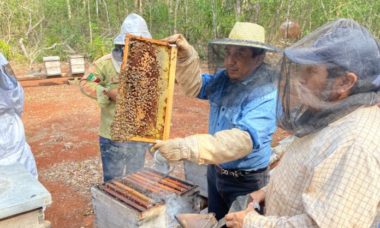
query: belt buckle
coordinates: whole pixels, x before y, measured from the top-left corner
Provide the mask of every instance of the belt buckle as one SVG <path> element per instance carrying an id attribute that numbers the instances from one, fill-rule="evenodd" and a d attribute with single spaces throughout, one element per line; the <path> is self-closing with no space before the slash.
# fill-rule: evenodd
<path id="1" fill-rule="evenodd" d="M 224 169 L 220 167 L 219 166 L 220 170 L 220 173 L 223 175 L 231 176 L 235 177 L 239 177 L 239 172 L 236 170 L 232 171 Z"/>
<path id="2" fill-rule="evenodd" d="M 229 171 L 222 168 L 221 169 L 221 174 L 224 175 L 229 175 Z"/>
<path id="3" fill-rule="evenodd" d="M 234 170 L 236 171 L 231 171 L 231 175 L 234 177 L 239 177 L 239 175 L 238 171 Z"/>

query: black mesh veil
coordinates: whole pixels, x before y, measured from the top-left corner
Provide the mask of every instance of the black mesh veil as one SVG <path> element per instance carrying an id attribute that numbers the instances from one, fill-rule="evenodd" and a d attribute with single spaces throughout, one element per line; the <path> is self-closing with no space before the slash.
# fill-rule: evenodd
<path id="1" fill-rule="evenodd" d="M 214 42 L 212 41 L 208 43 L 208 69 L 211 74 L 214 74 L 219 71 L 225 69 L 224 64 L 224 60 L 226 53 L 226 46 L 232 45 L 233 46 L 248 47 L 252 48 L 255 55 L 269 52 L 274 53 L 278 52 L 278 49 L 269 45 L 260 43 L 258 42 L 239 40 L 234 41 L 230 39 L 225 39 L 225 43 L 224 40 L 216 40 L 219 42 Z M 265 61 L 268 62 L 272 62 L 270 61 Z"/>
<path id="2" fill-rule="evenodd" d="M 339 19 L 321 27 L 290 47 L 284 50 L 284 55 L 281 65 L 277 110 L 278 124 L 283 128 L 299 136 L 303 136 L 316 131 L 324 127 L 361 106 L 370 106 L 380 102 L 379 88 L 380 82 L 380 50 L 377 39 L 366 29 L 351 19 Z"/>

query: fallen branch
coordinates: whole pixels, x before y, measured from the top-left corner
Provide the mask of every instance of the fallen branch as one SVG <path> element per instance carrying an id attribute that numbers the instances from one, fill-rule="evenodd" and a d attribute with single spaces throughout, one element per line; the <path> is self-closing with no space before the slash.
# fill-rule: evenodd
<path id="1" fill-rule="evenodd" d="M 30 18 L 28 31 L 25 33 L 25 35 L 27 38 L 29 34 L 38 26 L 43 22 L 45 18 L 44 16 L 36 23 L 32 26 L 31 25 L 31 20 L 32 22 L 31 15 L 30 13 Z"/>

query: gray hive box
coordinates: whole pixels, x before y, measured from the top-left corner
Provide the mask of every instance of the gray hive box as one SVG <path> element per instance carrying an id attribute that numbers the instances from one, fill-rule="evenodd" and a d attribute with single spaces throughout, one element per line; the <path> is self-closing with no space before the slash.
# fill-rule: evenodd
<path id="1" fill-rule="evenodd" d="M 52 202 L 50 193 L 45 189 L 43 185 L 28 172 L 25 169 L 22 165 L 18 164 L 12 164 L 14 165 L 0 166 L 0 227 L 7 227 L 11 228 L 16 227 L 26 227 L 39 228 L 48 227 L 48 223 L 44 221 L 43 208 L 47 207 Z"/>
<path id="2" fill-rule="evenodd" d="M 115 228 L 140 228 L 163 227 L 167 227 L 166 214 L 166 205 L 160 204 L 144 212 L 138 212 L 129 206 L 122 203 L 95 187 L 92 187 L 91 189 L 93 201 L 93 205 L 96 216 L 95 227 L 100 228 L 106 228 L 110 227 Z"/>
<path id="3" fill-rule="evenodd" d="M 84 56 L 82 55 L 73 55 L 69 57 L 70 69 L 72 75 L 79 74 L 84 74 L 85 72 L 85 63 Z"/>
<path id="4" fill-rule="evenodd" d="M 61 75 L 61 68 L 60 57 L 58 56 L 49 56 L 47 57 L 43 57 L 44 67 L 45 65 L 46 75 L 48 76 L 52 76 Z"/>

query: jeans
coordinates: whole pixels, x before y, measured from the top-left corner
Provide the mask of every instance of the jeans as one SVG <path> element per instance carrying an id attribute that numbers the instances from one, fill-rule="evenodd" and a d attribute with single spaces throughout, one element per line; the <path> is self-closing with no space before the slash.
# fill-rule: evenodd
<path id="1" fill-rule="evenodd" d="M 100 136 L 99 139 L 100 150 L 102 162 L 103 172 L 103 178 L 104 182 L 105 182 L 117 177 L 122 177 L 126 175 L 134 172 L 140 169 L 144 166 L 145 154 L 150 144 L 146 143 L 134 142 L 117 142 Z"/>
<path id="2" fill-rule="evenodd" d="M 207 170 L 208 194 L 208 211 L 215 213 L 217 220 L 219 220 L 227 214 L 232 203 L 237 197 L 241 195 L 245 195 L 258 190 L 265 186 L 268 182 L 269 178 L 269 174 L 268 170 L 266 170 L 261 172 L 248 174 L 243 176 L 236 177 L 228 175 L 221 174 L 217 172 L 214 165 L 208 165 Z"/>

